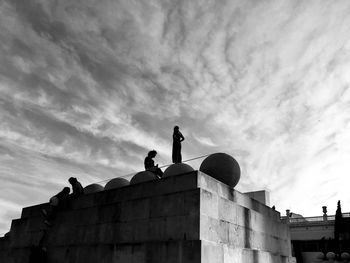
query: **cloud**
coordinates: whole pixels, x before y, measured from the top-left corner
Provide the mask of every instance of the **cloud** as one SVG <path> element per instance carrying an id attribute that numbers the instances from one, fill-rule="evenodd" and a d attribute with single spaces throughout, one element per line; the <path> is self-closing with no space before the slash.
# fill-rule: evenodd
<path id="1" fill-rule="evenodd" d="M 85 184 L 135 172 L 143 168 L 143 159 L 150 149 L 158 150 L 157 160 L 161 165 L 170 163 L 173 125 L 178 125 L 186 138 L 183 144 L 184 160 L 214 152 L 226 152 L 233 155 L 241 164 L 242 176 L 238 189 L 244 192 L 263 188 L 271 190 L 271 201 L 281 210 L 290 208 L 297 213 L 311 215 L 320 214 L 321 205 L 335 206 L 337 199 L 344 199 L 344 210 L 350 201 L 344 190 L 348 181 L 346 174 L 350 152 L 348 131 L 349 121 L 349 46 L 348 13 L 350 6 L 346 1 L 320 4 L 316 1 L 285 1 L 280 3 L 264 1 L 146 1 L 42 1 L 9 0 L 0 2 L 0 122 L 1 177 L 9 191 L 16 192 L 2 207 L 8 212 L 12 203 L 13 209 L 45 201 L 66 183 L 67 176 L 79 177 Z M 10 215 L 4 212 L 0 219 L 10 222 Z M 196 169 L 200 164 L 199 160 L 191 163 Z M 45 193 L 37 193 L 38 186 L 45 189 Z"/>

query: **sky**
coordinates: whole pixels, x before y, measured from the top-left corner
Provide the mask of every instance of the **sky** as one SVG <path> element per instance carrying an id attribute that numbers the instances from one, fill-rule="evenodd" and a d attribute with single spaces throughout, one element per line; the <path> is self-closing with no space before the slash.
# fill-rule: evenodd
<path id="1" fill-rule="evenodd" d="M 149 150 L 157 149 L 156 162 L 162 165 L 171 163 L 172 132 L 174 125 L 178 125 L 186 139 L 182 145 L 183 160 L 217 152 L 224 152 L 234 157 L 241 166 L 241 180 L 235 189 L 244 192 L 264 189 L 270 191 L 271 204 L 284 215 L 286 209 L 305 216 L 322 215 L 322 206 L 327 205 L 329 214 L 335 214 L 337 200 L 341 200 L 343 212 L 350 211 L 349 179 L 350 163 L 350 15 L 350 2 L 346 0 L 303 1 L 231 0 L 74 0 L 0 0 L 0 233 L 7 233 L 12 219 L 19 218 L 23 207 L 45 202 L 68 184 L 67 179 L 73 176 L 86 185 L 116 177 L 134 173 L 143 169 L 143 160 Z M 201 159 L 187 163 L 199 170 Z"/>

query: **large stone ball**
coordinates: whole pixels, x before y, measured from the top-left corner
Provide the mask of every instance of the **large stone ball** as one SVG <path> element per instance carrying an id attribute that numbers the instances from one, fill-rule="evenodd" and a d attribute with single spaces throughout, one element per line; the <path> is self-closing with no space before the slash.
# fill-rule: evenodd
<path id="1" fill-rule="evenodd" d="M 238 162 L 231 156 L 225 153 L 215 153 L 208 156 L 202 163 L 199 170 L 204 173 L 209 175 L 222 182 L 232 187 L 235 187 L 239 181 L 240 177 L 240 168 Z"/>
<path id="2" fill-rule="evenodd" d="M 121 188 L 122 187 L 127 186 L 129 185 L 129 181 L 127 179 L 123 178 L 115 178 L 111 180 L 105 185 L 104 190 L 105 188 L 105 190 Z"/>
<path id="3" fill-rule="evenodd" d="M 326 255 L 327 259 L 334 260 L 336 256 L 334 252 L 328 252 Z"/>
<path id="4" fill-rule="evenodd" d="M 104 190 L 104 187 L 98 184 L 91 184 L 87 186 L 84 189 L 84 194 L 89 194 L 99 192 Z"/>
<path id="5" fill-rule="evenodd" d="M 149 171 L 143 171 L 138 173 L 133 176 L 130 182 L 130 184 L 135 184 L 159 179 L 157 175 Z"/>
<path id="6" fill-rule="evenodd" d="M 349 260 L 350 258 L 350 254 L 346 252 L 342 252 L 344 253 L 341 253 L 341 259 L 345 261 L 343 262 L 347 262 L 344 260 Z"/>
<path id="7" fill-rule="evenodd" d="M 163 178 L 164 177 L 166 177 L 173 176 L 190 172 L 194 171 L 194 170 L 190 165 L 183 163 L 177 163 L 169 166 L 164 172 Z"/>

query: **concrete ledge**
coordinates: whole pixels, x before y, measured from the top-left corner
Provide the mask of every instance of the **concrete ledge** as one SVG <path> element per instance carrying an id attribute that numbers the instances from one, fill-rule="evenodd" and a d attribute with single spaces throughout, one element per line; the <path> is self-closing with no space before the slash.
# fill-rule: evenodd
<path id="1" fill-rule="evenodd" d="M 248 208 L 280 221 L 280 213 L 271 209 L 246 195 L 239 192 L 211 177 L 210 176 L 198 171 L 194 171 L 189 173 L 165 178 L 161 179 L 128 186 L 117 189 L 113 189 L 96 193 L 85 195 L 71 202 L 71 209 L 78 209 L 108 204 L 112 204 L 118 202 L 128 201 L 147 197 L 162 196 L 173 193 L 186 191 L 201 188 L 210 192 L 213 192 L 224 198 L 237 203 L 240 205 Z M 27 207 L 23 209 L 21 218 L 23 218 L 40 215 L 41 209 L 49 207 L 47 202 L 43 204 Z"/>
<path id="2" fill-rule="evenodd" d="M 77 199 L 72 201 L 70 205 L 70 209 L 79 209 L 102 205 L 106 204 L 110 204 L 144 198 L 148 197 L 161 196 L 174 193 L 197 189 L 198 188 L 197 179 L 197 170 L 189 173 L 165 178 L 158 180 L 150 181 L 138 184 L 126 186 L 121 188 L 108 190 L 82 196 Z M 47 203 L 37 205 L 23 208 L 21 218 L 24 218 L 34 216 L 39 216 L 41 213 L 41 209 L 49 207 Z"/>
<path id="3" fill-rule="evenodd" d="M 201 215 L 206 215 L 215 219 L 227 221 L 233 224 L 248 227 L 255 231 L 266 232 L 277 237 L 290 238 L 290 232 L 288 226 L 280 221 L 276 221 L 272 216 L 272 218 L 267 215 L 262 214 L 256 211 L 242 206 L 237 203 L 231 201 L 221 197 L 214 193 L 206 191 L 201 189 L 201 205 L 200 209 Z"/>
<path id="4" fill-rule="evenodd" d="M 198 172 L 198 187 L 204 190 L 214 193 L 219 196 L 223 198 L 234 202 L 246 208 L 251 209 L 271 218 L 276 221 L 280 222 L 280 213 L 263 204 L 236 190 L 210 176 L 199 171 Z"/>

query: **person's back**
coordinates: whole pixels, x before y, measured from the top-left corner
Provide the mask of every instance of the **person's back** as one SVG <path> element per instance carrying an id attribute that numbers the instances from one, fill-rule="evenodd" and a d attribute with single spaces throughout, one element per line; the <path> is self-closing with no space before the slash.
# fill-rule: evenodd
<path id="1" fill-rule="evenodd" d="M 156 166 L 153 159 L 157 154 L 158 153 L 154 150 L 153 150 L 149 152 L 147 157 L 145 158 L 144 162 L 145 170 L 148 171 L 152 172 L 161 177 L 163 176 L 163 173 L 161 169 L 159 168 L 158 167 L 158 163 Z"/>
<path id="2" fill-rule="evenodd" d="M 154 164 L 154 160 L 151 158 L 153 157 L 147 156 L 144 161 L 145 170 L 148 170 L 154 167 L 155 166 Z"/>
<path id="3" fill-rule="evenodd" d="M 44 222 L 46 225 L 51 226 L 51 221 L 55 219 L 57 211 L 58 211 L 67 207 L 68 197 L 69 199 L 70 188 L 68 187 L 64 187 L 63 190 L 54 196 L 50 198 L 49 202 L 50 206 L 48 212 L 46 209 L 42 209 L 42 211 L 41 211 L 43 215 L 46 219 Z"/>
<path id="4" fill-rule="evenodd" d="M 75 198 L 84 194 L 84 189 L 81 184 L 76 178 L 72 177 L 70 178 L 68 179 L 70 180 L 68 180 L 72 187 L 73 194 L 72 192 L 71 196 L 73 198 Z"/>
<path id="5" fill-rule="evenodd" d="M 62 208 L 66 207 L 69 196 L 70 191 L 69 187 L 64 187 L 63 190 L 54 196 L 55 197 L 58 199 L 58 205 L 56 205 L 60 208 Z"/>

